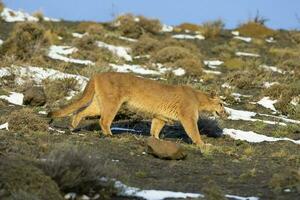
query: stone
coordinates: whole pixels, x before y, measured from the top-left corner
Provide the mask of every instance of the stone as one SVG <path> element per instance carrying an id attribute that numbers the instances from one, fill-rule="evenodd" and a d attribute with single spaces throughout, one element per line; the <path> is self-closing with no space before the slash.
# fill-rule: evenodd
<path id="1" fill-rule="evenodd" d="M 157 139 L 153 137 L 151 137 L 147 139 L 146 144 L 146 152 L 155 156 L 156 157 L 163 159 L 176 160 L 184 159 L 187 155 L 183 148 L 180 144 L 174 142 L 162 140 Z"/>
<path id="2" fill-rule="evenodd" d="M 43 88 L 41 87 L 30 87 L 24 92 L 24 96 L 23 103 L 24 105 L 37 106 L 41 106 L 45 105 L 46 101 L 46 96 Z"/>

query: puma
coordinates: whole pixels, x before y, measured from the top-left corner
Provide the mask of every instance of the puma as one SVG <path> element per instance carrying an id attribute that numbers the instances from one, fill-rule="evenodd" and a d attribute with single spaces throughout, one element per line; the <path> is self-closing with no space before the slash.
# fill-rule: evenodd
<path id="1" fill-rule="evenodd" d="M 89 116 L 101 116 L 99 122 L 104 135 L 112 135 L 110 128 L 113 120 L 121 106 L 124 103 L 140 111 L 150 113 L 153 117 L 150 131 L 152 136 L 159 139 L 159 134 L 166 122 L 177 120 L 181 122 L 187 134 L 195 144 L 204 144 L 200 136 L 197 123 L 200 112 L 210 112 L 225 118 L 227 114 L 219 97 L 213 97 L 205 93 L 188 86 L 178 86 L 165 84 L 152 80 L 135 76 L 130 74 L 124 73 L 108 72 L 94 75 L 88 83 L 80 99 L 56 111 L 48 113 L 50 117 L 64 117 L 74 113 L 72 120 L 72 127 L 74 128 L 78 125 L 82 118 Z"/>

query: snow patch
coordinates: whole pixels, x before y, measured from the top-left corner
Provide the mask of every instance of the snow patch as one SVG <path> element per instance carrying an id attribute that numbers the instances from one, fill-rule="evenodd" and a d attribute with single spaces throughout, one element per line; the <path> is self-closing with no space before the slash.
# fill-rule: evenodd
<path id="1" fill-rule="evenodd" d="M 203 198 L 204 196 L 205 195 L 194 193 L 190 193 L 176 192 L 160 190 L 143 190 L 139 188 L 133 187 L 128 186 L 119 181 L 116 181 L 115 183 L 115 187 L 120 190 L 120 191 L 119 195 L 133 197 L 139 197 L 148 200 L 162 200 L 166 198 Z"/>
<path id="2" fill-rule="evenodd" d="M 241 52 L 236 52 L 236 55 L 239 56 L 253 57 L 260 57 L 260 55 L 251 53 Z"/>
<path id="3" fill-rule="evenodd" d="M 14 74 L 16 75 L 16 80 L 15 80 L 17 84 L 21 85 L 27 81 L 30 80 L 34 81 L 37 84 L 41 84 L 43 80 L 48 79 L 56 80 L 57 79 L 73 78 L 76 79 L 81 90 L 84 90 L 88 80 L 89 79 L 85 77 L 80 75 L 69 74 L 61 72 L 57 70 L 45 68 L 33 67 L 29 66 L 25 67 L 16 66 L 12 66 L 10 67 L 0 68 L 0 77 L 9 75 Z"/>
<path id="4" fill-rule="evenodd" d="M 177 35 L 173 35 L 172 38 L 179 39 L 195 39 L 204 40 L 205 38 L 205 37 L 199 34 L 197 35 L 180 34 L 175 34 Z"/>
<path id="5" fill-rule="evenodd" d="M 205 60 L 204 63 L 206 65 L 210 68 L 214 69 L 218 67 L 218 66 L 223 64 L 225 62 L 218 60 Z"/>
<path id="6" fill-rule="evenodd" d="M 131 42 L 136 42 L 139 40 L 135 39 L 122 36 L 119 36 L 119 39 Z"/>
<path id="7" fill-rule="evenodd" d="M 252 38 L 248 37 L 235 36 L 234 39 L 242 40 L 243 41 L 248 42 L 248 43 L 252 41 Z"/>
<path id="8" fill-rule="evenodd" d="M 239 36 L 239 31 L 232 31 L 232 33 L 231 31 L 232 35 L 237 36 Z"/>
<path id="9" fill-rule="evenodd" d="M 15 11 L 11 9 L 5 7 L 0 15 L 4 21 L 9 22 L 16 22 L 27 21 L 38 22 L 39 20 L 38 18 L 31 15 L 25 12 L 19 11 Z"/>
<path id="10" fill-rule="evenodd" d="M 225 128 L 224 130 L 223 128 L 223 134 L 231 137 L 234 139 L 238 140 L 242 140 L 253 143 L 258 143 L 266 141 L 268 142 L 283 141 L 290 141 L 296 144 L 300 144 L 300 140 L 293 140 L 289 138 L 279 138 L 271 137 L 253 132 L 254 131 L 245 131 L 234 129 L 229 129 Z"/>
<path id="11" fill-rule="evenodd" d="M 185 70 L 181 68 L 180 68 L 173 70 L 171 68 L 167 68 L 160 64 L 156 64 L 156 66 L 158 69 L 159 70 L 154 70 L 148 69 L 139 65 L 132 65 L 126 64 L 120 65 L 114 64 L 110 64 L 111 67 L 118 72 L 121 72 L 126 73 L 131 72 L 146 75 L 160 75 L 167 72 L 167 71 L 171 71 L 177 76 L 181 76 L 185 74 Z"/>
<path id="12" fill-rule="evenodd" d="M 10 92 L 10 95 L 6 96 L 7 95 L 2 95 L 1 94 L 0 99 L 3 99 L 9 102 L 10 103 L 17 105 L 23 105 L 23 101 L 24 95 L 22 93 Z"/>
<path id="13" fill-rule="evenodd" d="M 162 26 L 161 32 L 172 32 L 174 30 L 173 26 L 168 25 L 164 24 Z"/>
<path id="14" fill-rule="evenodd" d="M 0 130 L 4 129 L 8 131 L 10 129 L 8 128 L 9 126 L 8 122 L 5 123 L 0 125 Z"/>
<path id="15" fill-rule="evenodd" d="M 262 99 L 257 102 L 257 104 L 258 104 L 264 107 L 272 110 L 276 112 L 277 112 L 277 111 L 274 106 L 274 104 L 278 101 L 276 100 L 272 100 L 268 97 L 263 97 Z"/>
<path id="16" fill-rule="evenodd" d="M 210 74 L 221 75 L 221 72 L 219 71 L 207 70 L 203 70 L 203 72 Z"/>
<path id="17" fill-rule="evenodd" d="M 77 51 L 78 51 L 78 49 L 74 47 L 66 46 L 61 46 L 51 45 L 49 51 L 48 56 L 53 59 L 60 60 L 66 62 L 78 64 L 89 65 L 95 65 L 95 63 L 89 60 L 84 60 L 69 58 L 65 56 L 73 53 Z"/>
<path id="18" fill-rule="evenodd" d="M 233 87 L 231 86 L 230 85 L 230 84 L 226 82 L 221 85 L 222 88 L 226 88 L 231 89 Z"/>
<path id="19" fill-rule="evenodd" d="M 270 82 L 272 83 L 268 82 L 264 82 L 263 86 L 264 88 L 268 88 L 274 85 L 276 85 L 280 83 L 278 82 Z"/>
<path id="20" fill-rule="evenodd" d="M 0 39 L 0 47 L 4 42 L 4 41 Z"/>
<path id="21" fill-rule="evenodd" d="M 278 67 L 265 65 L 260 65 L 260 67 L 266 69 L 266 70 L 276 72 L 281 74 L 285 74 L 286 72 L 282 70 L 277 68 Z"/>
<path id="22" fill-rule="evenodd" d="M 243 197 L 235 195 L 226 195 L 224 196 L 231 199 L 242 200 L 259 200 L 259 198 L 257 197 Z"/>
<path id="23" fill-rule="evenodd" d="M 83 38 L 85 36 L 90 35 L 88 33 L 84 33 L 84 34 L 74 32 L 73 34 L 72 32 L 72 36 L 76 38 Z"/>
<path id="24" fill-rule="evenodd" d="M 272 37 L 268 38 L 265 40 L 265 41 L 269 43 L 275 43 L 277 41 Z"/>
<path id="25" fill-rule="evenodd" d="M 107 49 L 117 56 L 122 58 L 126 60 L 127 61 L 132 61 L 132 58 L 130 54 L 129 56 L 129 54 L 131 50 L 129 47 L 116 46 L 105 43 L 101 41 L 98 41 L 96 42 L 98 47 Z"/>

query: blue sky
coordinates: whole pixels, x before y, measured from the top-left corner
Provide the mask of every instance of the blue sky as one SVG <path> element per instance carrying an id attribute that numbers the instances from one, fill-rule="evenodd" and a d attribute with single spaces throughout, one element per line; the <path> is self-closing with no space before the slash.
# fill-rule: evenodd
<path id="1" fill-rule="evenodd" d="M 268 19 L 267 26 L 277 29 L 280 28 L 289 29 L 300 28 L 300 0 L 180 0 L 92 0 L 3 0 L 6 6 L 13 9 L 20 9 L 31 13 L 39 10 L 43 12 L 46 16 L 71 20 L 81 20 L 108 21 L 112 19 L 112 16 L 124 13 L 140 14 L 145 16 L 159 19 L 164 23 L 174 25 L 184 22 L 188 22 L 200 24 L 206 21 L 211 20 L 222 19 L 225 23 L 227 28 L 234 28 L 239 24 L 248 20 L 255 16 L 258 10 L 260 15 Z"/>

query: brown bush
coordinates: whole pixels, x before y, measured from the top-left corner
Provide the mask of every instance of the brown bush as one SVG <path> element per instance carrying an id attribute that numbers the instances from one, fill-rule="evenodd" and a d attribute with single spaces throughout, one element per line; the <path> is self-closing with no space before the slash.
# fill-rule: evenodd
<path id="1" fill-rule="evenodd" d="M 157 50 L 161 47 L 161 42 L 157 40 L 146 35 L 144 35 L 137 42 L 133 44 L 133 48 L 132 49 L 134 54 L 137 55 L 143 55 L 151 53 L 156 51 Z"/>
<path id="2" fill-rule="evenodd" d="M 86 148 L 81 148 L 64 144 L 64 145 L 55 149 L 46 157 L 45 161 L 40 163 L 40 166 L 44 173 L 52 178 L 57 184 L 62 192 L 75 192 L 79 194 L 89 194 L 94 196 L 96 194 L 104 188 L 109 190 L 105 191 L 113 191 L 113 185 L 106 183 L 106 188 L 99 178 L 104 177 L 103 167 L 103 163 L 99 163 L 99 161 L 97 158 L 97 154 Z"/>
<path id="3" fill-rule="evenodd" d="M 33 131 L 47 131 L 48 129 L 48 124 L 47 120 L 43 118 L 38 115 L 31 109 L 27 108 L 22 109 L 11 112 L 7 118 L 7 121 L 9 125 L 9 130 L 13 131 L 17 131 L 23 133 L 29 133 Z"/>
<path id="4" fill-rule="evenodd" d="M 224 27 L 224 22 L 221 20 L 217 20 L 215 21 L 211 21 L 204 23 L 201 27 L 201 31 L 200 31 L 206 39 L 207 38 L 215 38 L 219 36 L 221 32 Z"/>
<path id="5" fill-rule="evenodd" d="M 46 37 L 45 32 L 46 32 L 44 28 L 40 25 L 37 23 L 27 22 L 25 23 L 20 23 L 16 24 L 10 36 L 3 44 L 0 49 L 0 55 L 14 56 L 15 57 L 20 60 L 27 60 L 32 59 L 32 57 L 38 54 L 44 54 L 44 52 L 49 45 L 50 41 L 48 37 Z"/>
<path id="6" fill-rule="evenodd" d="M 0 0 L 0 14 L 2 12 L 5 6 L 2 0 Z"/>
<path id="7" fill-rule="evenodd" d="M 106 31 L 104 27 L 100 24 L 95 22 L 82 22 L 77 26 L 76 31 L 77 31 L 81 33 L 85 33 L 88 32 L 89 34 L 96 35 L 104 35 Z"/>
<path id="8" fill-rule="evenodd" d="M 173 46 L 182 47 L 191 51 L 192 52 L 199 52 L 199 50 L 195 44 L 191 42 L 183 40 L 177 40 L 172 38 L 168 38 L 164 40 L 163 40 L 161 44 L 162 48 L 163 47 Z"/>
<path id="9" fill-rule="evenodd" d="M 202 62 L 198 59 L 192 58 L 184 58 L 182 59 L 181 59 L 175 62 L 174 66 L 176 67 L 180 67 L 186 70 L 190 73 L 195 74 L 200 74 L 202 71 L 203 66 Z"/>
<path id="10" fill-rule="evenodd" d="M 197 56 L 193 54 L 190 50 L 182 47 L 176 46 L 169 46 L 160 50 L 153 55 L 153 58 L 155 62 L 162 63 L 174 63 L 179 60 L 181 59 L 190 58 L 196 59 L 197 57 Z"/>
<path id="11" fill-rule="evenodd" d="M 188 30 L 189 31 L 195 32 L 200 30 L 200 26 L 195 24 L 189 23 L 183 23 L 176 27 L 177 28 L 178 28 L 182 31 Z"/>
<path id="12" fill-rule="evenodd" d="M 42 11 L 37 11 L 33 13 L 33 16 L 39 19 L 39 21 L 44 21 L 44 15 Z"/>
<path id="13" fill-rule="evenodd" d="M 72 78 L 67 78 L 63 79 L 51 80 L 46 79 L 43 83 L 44 84 L 45 92 L 47 99 L 48 102 L 51 103 L 64 98 L 68 96 L 70 91 L 78 91 L 78 83 L 76 79 Z"/>
<path id="14" fill-rule="evenodd" d="M 145 33 L 156 34 L 160 31 L 162 27 L 159 21 L 160 20 L 152 19 L 148 19 L 142 16 L 136 17 L 130 14 L 126 14 L 126 15 L 119 16 L 115 21 L 117 22 L 115 23 L 119 23 L 118 29 L 121 31 L 122 35 L 132 38 L 138 38 L 143 34 Z"/>
<path id="15" fill-rule="evenodd" d="M 73 42 L 73 46 L 74 46 L 81 50 L 87 50 L 92 51 L 97 48 L 98 48 L 96 44 L 97 37 L 91 35 L 87 35 L 87 36 L 80 38 L 76 38 Z"/>
<path id="16" fill-rule="evenodd" d="M 264 38 L 272 36 L 275 34 L 275 31 L 271 29 L 267 28 L 267 27 L 260 23 L 252 22 L 254 21 L 250 21 L 246 23 L 239 26 L 237 29 L 240 33 L 241 35 L 250 37 L 259 38 Z"/>

